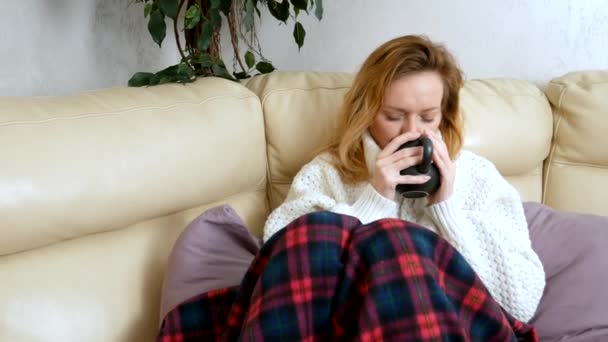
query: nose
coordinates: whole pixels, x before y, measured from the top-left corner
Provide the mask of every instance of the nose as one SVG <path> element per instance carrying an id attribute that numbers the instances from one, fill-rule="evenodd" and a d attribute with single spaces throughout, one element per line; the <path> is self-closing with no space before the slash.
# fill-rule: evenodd
<path id="1" fill-rule="evenodd" d="M 401 129 L 401 133 L 414 132 L 419 132 L 421 133 L 422 128 L 416 121 L 416 120 L 413 115 L 407 115 L 403 121 L 402 127 Z"/>

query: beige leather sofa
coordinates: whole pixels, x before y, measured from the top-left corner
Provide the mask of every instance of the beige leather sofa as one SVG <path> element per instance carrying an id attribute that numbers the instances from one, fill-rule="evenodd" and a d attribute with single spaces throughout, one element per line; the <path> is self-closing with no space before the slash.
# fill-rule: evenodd
<path id="1" fill-rule="evenodd" d="M 179 232 L 207 207 L 229 202 L 254 232 L 259 235 L 267 213 L 282 200 L 296 171 L 312 157 L 311 150 L 325 141 L 335 125 L 337 109 L 353 75 L 333 73 L 293 73 L 277 72 L 239 84 L 219 79 L 203 79 L 188 85 L 171 84 L 147 88 L 117 88 L 88 92 L 68 97 L 0 98 L 0 341 L 151 341 L 156 333 L 161 284 L 168 254 Z M 593 71 L 569 74 L 551 81 L 543 90 L 530 82 L 509 79 L 469 80 L 462 93 L 462 107 L 466 120 L 466 147 L 490 158 L 521 193 L 523 200 L 543 202 L 560 209 L 608 215 L 608 72 Z"/>

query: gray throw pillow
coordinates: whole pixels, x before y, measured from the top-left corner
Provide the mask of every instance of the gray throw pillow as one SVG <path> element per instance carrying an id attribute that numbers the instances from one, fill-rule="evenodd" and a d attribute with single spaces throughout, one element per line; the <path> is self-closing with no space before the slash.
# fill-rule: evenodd
<path id="1" fill-rule="evenodd" d="M 529 227 L 533 250 L 537 252 L 546 272 L 546 288 L 536 313 L 531 322 L 537 329 L 542 341 L 608 341 L 608 217 L 555 210 L 539 203 L 525 202 L 524 208 Z"/>
<path id="2" fill-rule="evenodd" d="M 214 289 L 239 285 L 249 266 L 260 247 L 260 242 L 249 231 L 233 208 L 227 205 L 220 205 L 204 212 L 190 223 L 176 240 L 169 258 L 161 295 L 160 314 L 160 322 L 162 322 L 167 313 L 184 301 L 195 296 Z"/>

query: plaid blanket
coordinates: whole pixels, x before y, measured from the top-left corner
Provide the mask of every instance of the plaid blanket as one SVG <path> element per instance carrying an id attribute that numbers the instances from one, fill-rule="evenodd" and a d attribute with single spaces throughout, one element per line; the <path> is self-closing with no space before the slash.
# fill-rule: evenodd
<path id="1" fill-rule="evenodd" d="M 300 217 L 270 239 L 261 249 L 248 270 L 240 286 L 220 289 L 204 293 L 181 304 L 165 317 L 158 335 L 158 342 L 183 341 L 478 341 L 538 341 L 537 335 L 532 327 L 513 318 L 497 304 L 463 257 L 443 239 L 427 229 L 402 220 L 386 219 L 363 225 L 354 217 L 327 212 L 317 212 Z"/>

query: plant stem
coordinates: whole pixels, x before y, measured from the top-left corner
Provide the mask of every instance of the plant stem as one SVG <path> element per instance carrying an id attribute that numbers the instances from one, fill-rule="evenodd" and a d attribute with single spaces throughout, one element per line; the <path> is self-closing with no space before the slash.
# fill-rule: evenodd
<path id="1" fill-rule="evenodd" d="M 245 68 L 242 61 L 240 57 L 240 53 L 238 47 L 239 44 L 237 36 L 237 28 L 235 24 L 235 4 L 233 3 L 230 9 L 228 17 L 229 31 L 230 29 L 231 44 L 233 47 L 234 54 L 237 61 L 243 72 L 247 72 L 248 69 Z"/>
<path id="2" fill-rule="evenodd" d="M 243 19 L 240 11 L 233 11 L 234 18 L 237 35 L 236 40 L 245 44 L 249 50 L 253 52 L 259 56 L 262 60 L 266 60 L 262 53 L 260 44 L 257 38 L 256 20 L 254 20 L 251 30 L 246 35 L 243 31 L 243 24 L 242 26 Z M 236 8 L 242 8 L 244 5 L 242 0 L 233 0 L 233 6 Z M 267 5 L 266 0 L 263 4 Z"/>
<path id="3" fill-rule="evenodd" d="M 177 28 L 179 14 L 183 5 L 186 0 L 180 0 L 177 10 L 177 15 L 175 19 L 174 20 L 174 34 L 178 50 L 183 60 L 187 59 L 186 58 L 185 54 L 181 46 L 180 40 L 179 37 L 178 26 Z M 187 64 L 191 67 L 192 67 L 188 61 Z"/>

